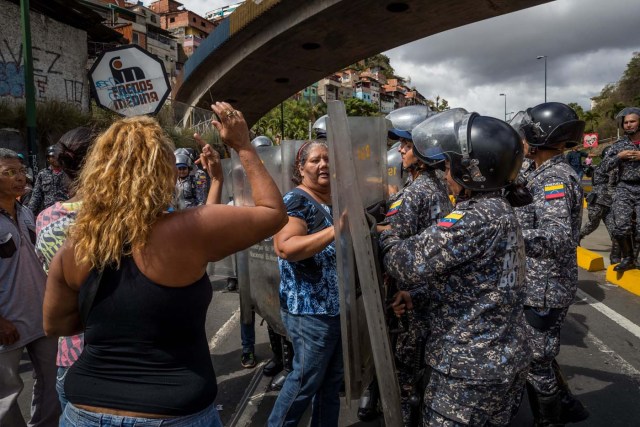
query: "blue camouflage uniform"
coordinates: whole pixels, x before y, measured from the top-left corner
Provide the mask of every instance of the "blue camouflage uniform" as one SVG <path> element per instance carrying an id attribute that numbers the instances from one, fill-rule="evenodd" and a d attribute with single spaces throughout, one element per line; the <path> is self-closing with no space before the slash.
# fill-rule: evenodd
<path id="1" fill-rule="evenodd" d="M 180 210 L 187 208 L 200 206 L 205 204 L 205 200 L 202 196 L 204 195 L 198 188 L 198 179 L 193 175 L 188 175 L 184 178 L 178 178 L 176 184 L 176 208 Z"/>
<path id="2" fill-rule="evenodd" d="M 529 382 L 540 395 L 551 395 L 558 391 L 558 382 L 552 367 L 552 363 L 560 348 L 560 330 L 568 309 L 576 294 L 578 276 L 576 252 L 578 244 L 582 215 L 583 191 L 578 177 L 572 167 L 567 164 L 562 154 L 558 154 L 529 173 L 527 186 L 535 201 L 529 205 L 516 209 L 524 238 L 527 262 L 525 313 L 533 356 L 533 360 L 528 377 Z"/>
<path id="3" fill-rule="evenodd" d="M 580 234 L 580 239 L 582 239 L 597 229 L 601 220 L 603 221 L 610 235 L 614 226 L 613 217 L 611 209 L 613 200 L 612 195 L 614 188 L 614 184 L 616 181 L 613 171 L 606 172 L 601 164 L 594 168 L 592 180 L 592 190 L 586 197 L 588 205 L 588 221 L 582 228 Z"/>
<path id="4" fill-rule="evenodd" d="M 66 176 L 62 170 L 54 171 L 50 165 L 38 173 L 28 204 L 28 206 L 34 214 L 36 216 L 43 210 L 51 206 L 59 201 L 65 201 L 69 199 L 68 190 L 66 183 Z"/>
<path id="5" fill-rule="evenodd" d="M 459 201 L 451 213 L 417 235 L 404 239 L 394 229 L 382 232 L 381 245 L 388 251 L 384 257 L 384 265 L 388 273 L 403 283 L 422 285 L 410 291 L 415 311 L 428 305 L 428 319 L 431 330 L 426 347 L 426 360 L 432 371 L 424 396 L 423 426 L 483 425 L 487 423 L 506 426 L 520 403 L 530 357 L 522 310 L 525 295 L 524 282 L 525 255 L 522 233 L 513 209 L 499 191 L 474 194 L 469 200 Z"/>
<path id="6" fill-rule="evenodd" d="M 444 181 L 437 176 L 436 170 L 430 169 L 420 173 L 410 184 L 402 189 L 394 198 L 386 215 L 392 229 L 399 238 L 406 238 L 419 234 L 425 229 L 436 224 L 442 217 L 450 213 L 452 207 Z M 424 308 L 407 315 L 403 322 L 404 330 L 397 335 L 395 350 L 396 365 L 401 392 L 401 400 L 404 426 L 417 425 L 418 417 L 417 407 L 412 406 L 410 401 L 412 396 L 421 397 L 423 392 L 418 383 L 423 375 L 424 367 L 422 354 L 429 330 L 428 315 L 428 310 Z M 396 282 L 397 290 L 410 290 L 420 286 L 412 283 Z"/>
<path id="7" fill-rule="evenodd" d="M 203 169 L 195 168 L 190 175 L 195 176 L 196 192 L 196 199 L 202 203 L 200 204 L 205 204 L 208 195 L 209 185 L 209 178 L 207 174 Z"/>
<path id="8" fill-rule="evenodd" d="M 614 225 L 612 232 L 612 236 L 617 239 L 622 239 L 634 235 L 633 220 L 634 212 L 636 220 L 635 237 L 640 239 L 640 161 L 631 160 L 627 159 L 623 160 L 616 155 L 625 150 L 631 150 L 636 151 L 640 150 L 640 146 L 625 136 L 625 137 L 615 142 L 609 149 L 601 164 L 604 171 L 608 172 L 617 170 L 619 181 L 614 191 L 612 208 Z"/>

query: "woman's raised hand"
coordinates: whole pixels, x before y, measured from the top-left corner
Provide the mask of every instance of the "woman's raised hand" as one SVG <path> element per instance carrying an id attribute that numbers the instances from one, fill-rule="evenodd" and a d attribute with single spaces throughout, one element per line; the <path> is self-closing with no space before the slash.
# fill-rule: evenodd
<path id="1" fill-rule="evenodd" d="M 252 147 L 249 138 L 249 130 L 243 115 L 240 111 L 236 110 L 229 104 L 225 102 L 217 102 L 210 106 L 218 118 L 218 120 L 212 120 L 212 124 L 216 127 L 224 143 L 237 151 Z"/>

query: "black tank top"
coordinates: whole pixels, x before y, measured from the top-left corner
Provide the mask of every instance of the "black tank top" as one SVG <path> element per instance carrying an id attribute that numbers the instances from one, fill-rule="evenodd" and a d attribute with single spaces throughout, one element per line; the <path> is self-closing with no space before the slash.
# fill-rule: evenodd
<path id="1" fill-rule="evenodd" d="M 142 274 L 131 257 L 122 259 L 120 270 L 106 269 L 86 323 L 84 351 L 65 377 L 65 393 L 71 403 L 170 416 L 183 416 L 201 411 L 214 401 L 217 391 L 217 386 L 205 332 L 205 318 L 212 295 L 211 283 L 206 275 L 189 286 L 176 288 L 156 284 Z"/>

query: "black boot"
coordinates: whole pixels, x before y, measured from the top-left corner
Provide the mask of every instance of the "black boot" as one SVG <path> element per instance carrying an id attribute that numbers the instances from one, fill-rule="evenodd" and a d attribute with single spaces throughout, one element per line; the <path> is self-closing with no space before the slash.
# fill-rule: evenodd
<path id="1" fill-rule="evenodd" d="M 627 236 L 619 240 L 619 242 L 622 254 L 622 259 L 620 263 L 614 267 L 614 271 L 623 272 L 635 268 L 635 264 L 633 256 L 634 255 L 633 251 L 632 236 Z"/>
<path id="2" fill-rule="evenodd" d="M 576 423 L 587 419 L 590 414 L 584 406 L 571 392 L 568 384 L 560 369 L 560 366 L 554 358 L 552 365 L 558 384 L 560 391 L 560 420 L 564 423 Z"/>
<path id="3" fill-rule="evenodd" d="M 292 343 L 283 337 L 282 340 L 283 369 L 283 370 L 274 377 L 269 387 L 270 390 L 277 391 L 281 390 L 284 383 L 288 375 L 292 370 L 293 357 L 294 353 Z"/>
<path id="4" fill-rule="evenodd" d="M 364 392 L 360 399 L 357 416 L 360 421 L 367 422 L 375 420 L 379 414 L 378 410 L 379 392 L 377 378 L 373 380 Z"/>
<path id="5" fill-rule="evenodd" d="M 620 247 L 619 243 L 617 239 L 612 239 L 612 245 L 610 255 L 610 264 L 616 264 L 620 263 L 621 259 L 621 254 Z"/>
<path id="6" fill-rule="evenodd" d="M 560 421 L 560 398 L 559 393 L 549 396 L 540 395 L 528 381 L 526 384 L 527 395 L 534 420 L 534 427 L 559 427 L 564 425 Z"/>
<path id="7" fill-rule="evenodd" d="M 273 356 L 263 369 L 263 375 L 271 377 L 282 371 L 283 367 L 282 352 L 282 336 L 278 335 L 268 324 L 268 333 L 270 344 L 273 354 Z"/>

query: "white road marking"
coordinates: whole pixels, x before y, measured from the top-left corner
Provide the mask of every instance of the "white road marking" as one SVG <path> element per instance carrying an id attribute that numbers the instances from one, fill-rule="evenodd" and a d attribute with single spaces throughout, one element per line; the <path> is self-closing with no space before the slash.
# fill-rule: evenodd
<path id="1" fill-rule="evenodd" d="M 596 348 L 601 352 L 607 354 L 608 358 L 612 359 L 612 364 L 617 365 L 620 371 L 621 372 L 633 379 L 637 386 L 640 385 L 640 371 L 638 370 L 608 346 L 589 331 L 585 329 L 585 338 L 593 343 Z"/>
<path id="2" fill-rule="evenodd" d="M 237 308 L 232 315 L 210 340 L 209 345 L 209 349 L 211 353 L 213 352 L 218 343 L 224 339 L 229 335 L 239 322 L 240 316 L 240 308 Z"/>
<path id="3" fill-rule="evenodd" d="M 577 291 L 577 296 L 598 311 L 629 332 L 640 339 L 640 326 L 639 326 L 602 303 L 598 301 L 583 291 L 579 289 Z"/>

